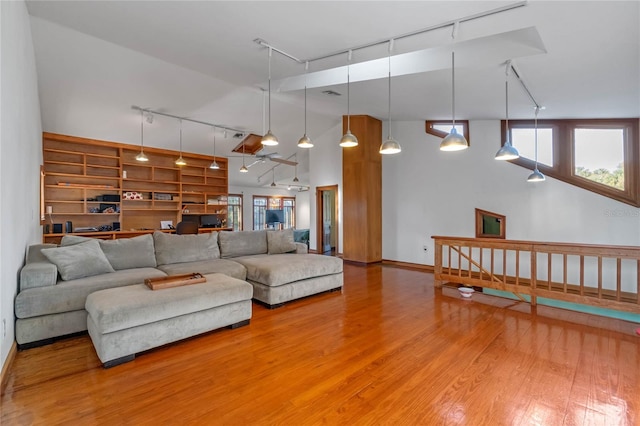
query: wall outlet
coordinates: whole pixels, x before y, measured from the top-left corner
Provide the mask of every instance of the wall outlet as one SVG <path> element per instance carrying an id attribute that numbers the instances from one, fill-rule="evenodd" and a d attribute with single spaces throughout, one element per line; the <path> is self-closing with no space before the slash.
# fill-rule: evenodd
<path id="1" fill-rule="evenodd" d="M 428 251 L 428 247 L 427 245 L 423 245 L 423 252 L 427 253 Z"/>

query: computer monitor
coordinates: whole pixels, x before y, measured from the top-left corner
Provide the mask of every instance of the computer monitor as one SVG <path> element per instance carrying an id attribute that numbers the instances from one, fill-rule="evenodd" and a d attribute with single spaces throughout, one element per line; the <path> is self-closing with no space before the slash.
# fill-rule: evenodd
<path id="1" fill-rule="evenodd" d="M 221 227 L 222 223 L 222 221 L 220 215 L 214 215 L 216 214 L 212 215 L 201 215 L 200 218 L 200 226 L 203 228 L 214 228 Z"/>
<path id="2" fill-rule="evenodd" d="M 280 223 L 284 223 L 284 210 L 281 209 L 277 210 L 273 209 L 269 210 L 269 208 L 266 212 L 265 220 L 266 224 Z"/>

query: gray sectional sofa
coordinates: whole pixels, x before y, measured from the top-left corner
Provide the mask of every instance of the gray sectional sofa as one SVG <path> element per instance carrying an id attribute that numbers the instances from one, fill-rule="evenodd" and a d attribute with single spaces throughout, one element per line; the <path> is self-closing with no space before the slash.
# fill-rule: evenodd
<path id="1" fill-rule="evenodd" d="M 307 253 L 307 245 L 293 242 L 293 230 L 275 231 L 216 232 L 194 235 L 176 235 L 159 232 L 127 239 L 105 240 L 65 235 L 60 247 L 50 244 L 40 244 L 29 247 L 25 265 L 20 272 L 20 288 L 15 300 L 16 328 L 16 340 L 21 349 L 48 343 L 57 337 L 87 330 L 86 300 L 91 293 L 101 290 L 144 283 L 144 279 L 194 272 L 205 274 L 220 273 L 250 283 L 253 287 L 253 299 L 272 308 L 292 300 L 333 289 L 341 289 L 343 284 L 342 259 Z"/>

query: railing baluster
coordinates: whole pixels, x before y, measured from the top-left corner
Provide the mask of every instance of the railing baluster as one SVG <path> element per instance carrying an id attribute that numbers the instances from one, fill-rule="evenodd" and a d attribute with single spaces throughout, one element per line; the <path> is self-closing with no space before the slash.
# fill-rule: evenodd
<path id="1" fill-rule="evenodd" d="M 519 256 L 520 250 L 516 248 L 515 253 L 516 259 L 516 263 L 515 268 L 516 266 L 515 285 L 518 286 L 519 284 L 519 266 L 520 268 L 519 260 Z"/>
<path id="2" fill-rule="evenodd" d="M 451 275 L 451 271 L 452 257 L 451 259 L 452 252 L 452 248 L 450 244 L 448 246 L 448 275 Z"/>
<path id="3" fill-rule="evenodd" d="M 563 254 L 563 293 L 567 294 L 567 254 Z"/>
<path id="4" fill-rule="evenodd" d="M 547 255 L 548 260 L 547 271 L 547 286 L 548 290 L 552 290 L 551 281 L 552 283 L 552 257 L 551 252 L 548 252 Z"/>
<path id="5" fill-rule="evenodd" d="M 622 259 L 618 257 L 616 260 L 616 300 L 619 301 L 621 300 L 621 273 L 622 275 L 621 266 L 621 261 Z"/>
<path id="6" fill-rule="evenodd" d="M 480 253 L 479 257 L 480 271 L 479 269 L 480 278 L 483 282 L 484 280 L 484 275 L 483 268 L 484 270 L 483 259 L 483 249 L 484 248 L 480 247 Z"/>
<path id="7" fill-rule="evenodd" d="M 598 299 L 602 299 L 602 256 L 598 256 Z"/>
<path id="8" fill-rule="evenodd" d="M 503 249 L 503 260 L 502 264 L 503 276 L 502 281 L 506 283 L 506 268 L 507 248 Z"/>
<path id="9" fill-rule="evenodd" d="M 491 251 L 490 259 L 491 265 L 490 271 L 491 273 L 490 281 L 492 282 L 493 281 L 494 273 L 494 250 L 495 250 L 492 246 Z M 640 280 L 639 282 L 639 287 L 640 285 Z"/>
<path id="10" fill-rule="evenodd" d="M 636 289 L 636 302 L 639 306 L 640 304 L 640 258 L 637 260 L 636 271 L 637 284 Z"/>
<path id="11" fill-rule="evenodd" d="M 584 296 L 584 256 L 580 254 L 580 281 L 579 285 L 580 289 L 580 296 Z"/>
<path id="12" fill-rule="evenodd" d="M 472 247 L 471 245 L 467 248 L 469 248 L 468 257 L 468 278 L 471 278 L 472 270 L 472 261 L 471 263 L 472 257 Z"/>
<path id="13" fill-rule="evenodd" d="M 537 306 L 537 300 L 535 291 L 537 287 L 537 252 L 534 245 L 532 245 L 530 254 L 531 256 L 531 287 L 532 291 L 531 298 L 531 302 L 532 306 Z"/>
<path id="14" fill-rule="evenodd" d="M 460 277 L 463 275 L 461 274 L 462 268 L 462 263 L 461 265 L 462 259 L 462 252 L 461 254 L 462 249 L 462 245 L 459 245 L 458 248 L 457 252 L 458 254 L 458 276 Z"/>

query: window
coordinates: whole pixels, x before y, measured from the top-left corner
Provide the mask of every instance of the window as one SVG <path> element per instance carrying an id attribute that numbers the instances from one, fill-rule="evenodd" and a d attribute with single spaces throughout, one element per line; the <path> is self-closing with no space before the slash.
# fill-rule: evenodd
<path id="1" fill-rule="evenodd" d="M 436 121 L 426 120 L 426 133 L 442 138 L 446 137 L 451 130 L 452 126 L 452 121 Z M 469 132 L 469 125 L 468 120 L 456 120 L 455 128 L 458 133 L 463 135 L 470 145 Z"/>
<path id="2" fill-rule="evenodd" d="M 291 228 L 295 227 L 295 197 L 279 197 L 253 196 L 253 229 L 256 230 L 266 229 L 266 209 L 280 210 L 284 210 L 284 218 L 285 222 L 281 225 L 283 229 Z"/>
<path id="3" fill-rule="evenodd" d="M 229 194 L 227 200 L 228 198 L 228 203 L 227 210 L 228 214 L 227 227 L 231 227 L 234 231 L 238 231 L 243 230 L 242 213 L 242 204 L 243 196 L 239 194 Z"/>
<path id="4" fill-rule="evenodd" d="M 539 169 L 546 175 L 640 208 L 639 186 L 640 182 L 640 143 L 638 139 L 638 119 L 587 119 L 583 120 L 538 120 L 538 155 Z M 530 169 L 535 167 L 534 130 L 533 120 L 514 120 L 509 122 L 512 143 L 522 156 L 511 162 Z M 502 140 L 505 140 L 505 122 L 502 120 Z"/>
<path id="5" fill-rule="evenodd" d="M 620 190 L 624 192 L 624 129 L 600 129 L 578 128 L 574 130 L 574 175 Z"/>

